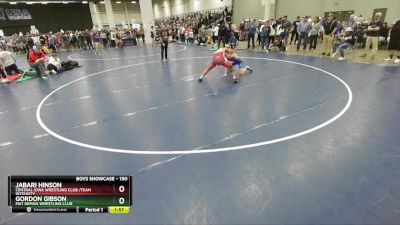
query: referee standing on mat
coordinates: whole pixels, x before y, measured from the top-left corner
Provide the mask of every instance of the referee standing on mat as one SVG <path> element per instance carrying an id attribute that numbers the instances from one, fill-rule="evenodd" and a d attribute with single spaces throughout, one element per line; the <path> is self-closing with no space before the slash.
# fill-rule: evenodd
<path id="1" fill-rule="evenodd" d="M 167 52 L 168 46 L 168 41 L 169 35 L 168 30 L 163 26 L 165 25 L 161 25 L 160 33 L 161 45 L 161 61 L 165 60 L 164 59 L 164 52 L 165 54 L 165 58 L 168 62 Z"/>

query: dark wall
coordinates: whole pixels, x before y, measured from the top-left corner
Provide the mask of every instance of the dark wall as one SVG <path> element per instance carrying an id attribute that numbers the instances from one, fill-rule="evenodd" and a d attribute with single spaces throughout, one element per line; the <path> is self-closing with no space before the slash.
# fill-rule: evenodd
<path id="1" fill-rule="evenodd" d="M 74 30 L 91 29 L 93 26 L 90 11 L 88 4 L 83 4 L 79 3 L 66 5 L 62 4 L 54 4 L 40 5 L 42 4 L 29 5 L 20 3 L 16 5 L 4 4 L 0 4 L 0 8 L 3 8 L 6 20 L 0 19 L 0 28 L 4 31 L 5 35 L 10 35 L 21 31 L 25 33 L 30 31 L 30 26 L 33 25 L 41 32 L 48 32 L 50 31 L 57 32 L 61 30 Z M 32 19 L 22 20 L 9 20 L 5 11 L 5 9 L 19 9 L 21 10 L 26 9 L 31 15 Z"/>

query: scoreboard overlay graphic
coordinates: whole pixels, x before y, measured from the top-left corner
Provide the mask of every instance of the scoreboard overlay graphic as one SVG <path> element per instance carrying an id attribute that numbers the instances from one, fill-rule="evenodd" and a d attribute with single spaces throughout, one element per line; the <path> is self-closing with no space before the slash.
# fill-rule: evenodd
<path id="1" fill-rule="evenodd" d="M 8 204 L 11 208 L 11 211 L 17 213 L 112 213 L 128 213 L 132 204 L 132 176 L 88 176 L 8 176 Z"/>

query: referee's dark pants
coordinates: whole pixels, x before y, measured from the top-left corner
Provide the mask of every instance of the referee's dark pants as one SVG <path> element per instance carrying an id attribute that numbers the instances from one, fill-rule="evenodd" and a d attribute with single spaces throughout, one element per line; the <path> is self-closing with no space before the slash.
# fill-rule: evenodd
<path id="1" fill-rule="evenodd" d="M 218 50 L 220 47 L 221 42 L 222 40 L 222 44 L 223 46 L 221 47 L 225 47 L 226 43 L 226 37 L 224 36 L 218 36 L 218 42 L 217 40 L 218 46 Z"/>
<path id="2" fill-rule="evenodd" d="M 161 59 L 164 60 L 164 53 L 165 55 L 165 59 L 169 60 L 168 59 L 167 55 L 168 43 L 169 42 L 166 42 L 162 41 L 161 46 Z"/>

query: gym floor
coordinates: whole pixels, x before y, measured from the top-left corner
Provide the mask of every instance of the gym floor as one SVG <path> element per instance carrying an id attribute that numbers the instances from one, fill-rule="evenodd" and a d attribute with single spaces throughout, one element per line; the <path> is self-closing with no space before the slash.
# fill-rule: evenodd
<path id="1" fill-rule="evenodd" d="M 196 79 L 210 61 L 211 53 L 206 47 L 172 45 L 168 46 L 170 62 L 160 62 L 160 46 L 126 47 L 122 49 L 106 49 L 104 55 L 96 56 L 90 51 L 61 56 L 77 59 L 83 67 L 52 76 L 47 80 L 37 79 L 0 87 L 0 175 L 0 224 L 395 224 L 400 222 L 400 116 L 400 68 L 319 58 L 247 51 L 238 52 L 246 64 L 253 67 L 253 73 L 241 76 L 238 84 L 234 84 L 229 76 L 223 77 L 224 69 L 217 66 L 201 84 Z M 12 214 L 7 204 L 7 179 L 8 175 L 133 175 L 133 204 L 130 215 L 93 214 Z M 25 64 L 21 56 L 19 65 Z"/>

